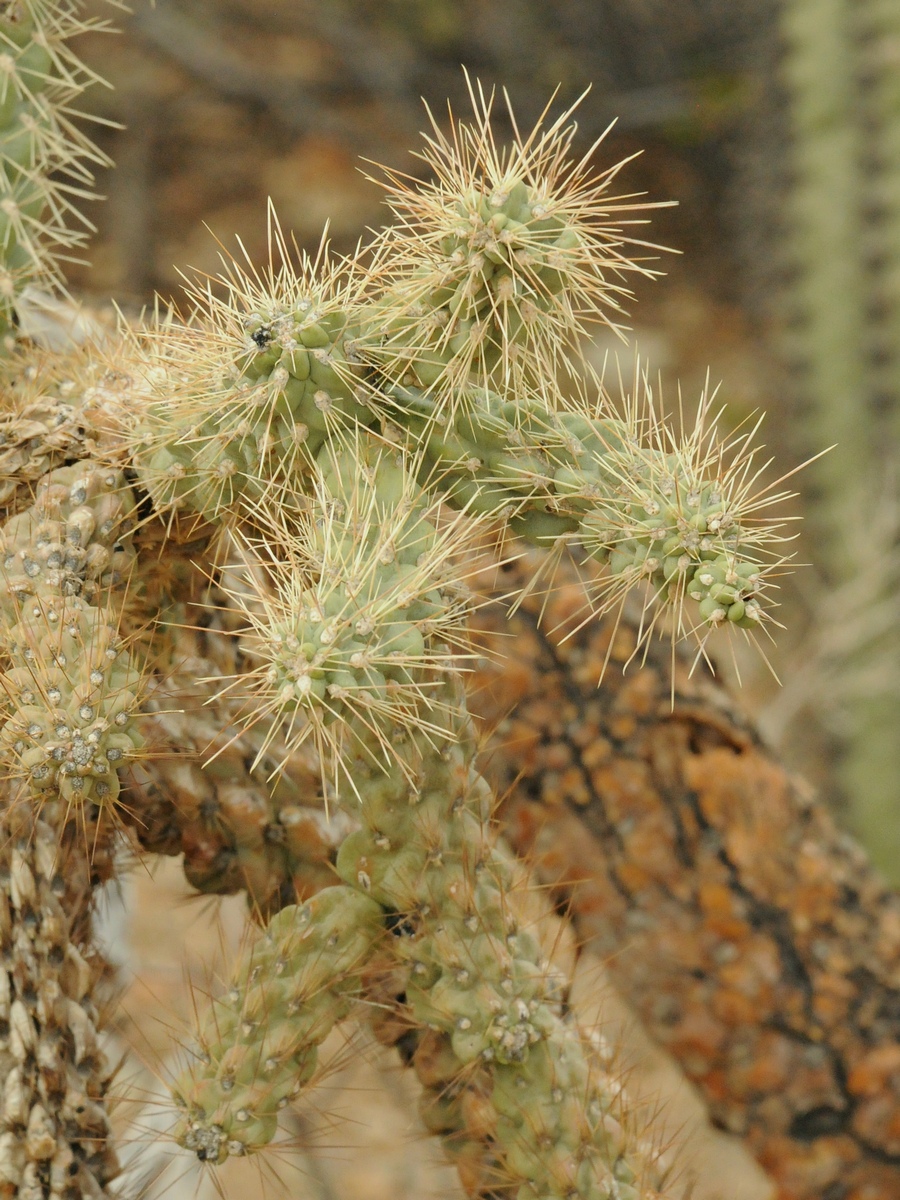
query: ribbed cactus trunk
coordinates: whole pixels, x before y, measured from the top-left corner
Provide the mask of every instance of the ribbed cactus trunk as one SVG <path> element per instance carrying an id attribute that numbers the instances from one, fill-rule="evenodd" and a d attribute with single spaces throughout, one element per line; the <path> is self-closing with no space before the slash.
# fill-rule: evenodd
<path id="1" fill-rule="evenodd" d="M 797 391 L 802 428 L 810 430 L 805 449 L 835 443 L 835 448 L 811 468 L 809 519 L 816 559 L 833 587 L 861 575 L 872 579 L 872 599 L 892 586 L 891 545 L 874 547 L 867 528 L 877 505 L 896 505 L 897 465 L 895 450 L 900 409 L 900 376 L 897 335 L 900 328 L 900 155 L 896 50 L 900 25 L 896 5 L 878 0 L 785 0 L 782 7 L 783 81 L 788 98 L 791 158 L 786 206 L 786 254 L 790 280 L 784 300 L 787 353 Z M 881 868 L 896 880 L 900 858 L 900 694 L 886 672 L 879 694 L 850 701 L 851 726 L 837 767 L 849 805 L 848 815 Z M 900 652 L 900 634 L 896 622 L 865 652 L 895 663 Z"/>

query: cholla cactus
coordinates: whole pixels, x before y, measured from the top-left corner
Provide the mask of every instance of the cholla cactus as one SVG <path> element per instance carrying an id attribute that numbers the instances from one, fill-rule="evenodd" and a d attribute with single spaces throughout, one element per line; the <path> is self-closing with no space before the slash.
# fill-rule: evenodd
<path id="1" fill-rule="evenodd" d="M 428 139 L 436 181 L 414 188 L 392 176 L 388 196 L 399 223 L 348 262 L 303 259 L 296 270 L 275 223 L 281 265 L 229 264 L 220 280 L 194 286 L 192 318 L 121 336 L 105 362 L 77 356 L 12 392 L 0 582 L 5 708 L 0 747 L 21 808 L 79 828 L 102 847 L 123 819 L 148 847 L 185 852 L 190 876 L 209 892 L 244 889 L 268 926 L 200 1024 L 191 1061 L 175 1088 L 178 1139 L 207 1162 L 261 1150 L 273 1138 L 279 1110 L 315 1078 L 317 1047 L 336 1023 L 371 1004 L 391 1003 L 410 1032 L 405 1046 L 425 1088 L 425 1123 L 442 1137 L 472 1195 L 516 1194 L 522 1200 L 651 1196 L 663 1185 L 660 1167 L 629 1111 L 621 1081 L 569 1016 L 566 983 L 529 924 L 528 884 L 491 824 L 494 798 L 479 769 L 463 687 L 474 546 L 513 533 L 550 548 L 572 546 L 609 568 L 610 585 L 596 594 L 596 611 L 643 582 L 658 615 L 703 644 L 711 628 L 754 631 L 769 619 L 765 590 L 780 561 L 777 530 L 761 515 L 748 439 L 721 448 L 704 419 L 687 439 L 665 429 L 641 374 L 620 412 L 577 357 L 584 323 L 619 319 L 623 273 L 640 269 L 626 225 L 641 207 L 607 194 L 615 174 L 567 160 L 574 129 L 569 112 L 498 151 L 490 135 L 491 100 L 473 89 L 474 121 Z M 179 715 L 206 700 L 207 715 L 188 724 L 193 752 L 178 759 Z M 572 401 L 556 379 L 565 373 L 580 382 Z M 29 493 L 38 462 L 51 468 Z"/>
<path id="2" fill-rule="evenodd" d="M 110 164 L 78 125 L 76 105 L 83 91 L 98 78 L 82 63 L 69 45 L 74 36 L 105 26 L 101 20 L 84 18 L 78 0 L 5 0 L 0 7 L 0 253 L 0 316 L 5 330 L 10 328 L 25 289 L 32 285 L 61 287 L 61 267 L 85 241 L 91 227 L 79 211 L 77 201 L 91 196 L 92 166 Z"/>

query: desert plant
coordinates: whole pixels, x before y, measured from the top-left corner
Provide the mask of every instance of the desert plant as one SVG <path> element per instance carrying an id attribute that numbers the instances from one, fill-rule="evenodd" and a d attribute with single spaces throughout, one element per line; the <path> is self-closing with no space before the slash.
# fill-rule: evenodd
<path id="1" fill-rule="evenodd" d="M 594 172 L 595 148 L 573 161 L 571 109 L 498 148 L 491 135 L 492 97 L 472 86 L 473 119 L 426 137 L 427 182 L 388 175 L 387 198 L 396 222 L 347 261 L 293 255 L 272 218 L 273 260 L 267 267 L 226 259 L 221 276 L 190 286 L 191 313 L 121 332 L 104 347 L 48 356 L 9 341 L 0 595 L 9 840 L 34 854 L 37 867 L 10 867 L 10 1053 L 28 1067 L 3 1113 L 10 1152 L 3 1177 L 13 1195 L 88 1191 L 66 1164 L 85 1162 L 82 1127 L 65 1105 L 55 1117 L 43 1034 L 64 1050 L 96 1108 L 106 1079 L 83 1029 L 92 1012 L 88 977 L 69 967 L 89 945 L 89 898 L 82 887 L 67 949 L 49 894 L 65 884 L 50 835 L 89 865 L 108 861 L 114 830 L 128 822 L 149 847 L 184 848 L 196 879 L 211 892 L 244 887 L 267 926 L 200 1023 L 189 1062 L 174 1089 L 178 1140 L 209 1163 L 260 1150 L 273 1138 L 279 1110 L 315 1078 L 317 1047 L 336 1023 L 371 1006 L 391 1008 L 424 1089 L 423 1119 L 444 1141 L 472 1195 L 637 1197 L 665 1187 L 661 1166 L 629 1110 L 620 1078 L 570 1017 L 565 982 L 531 923 L 528 881 L 493 826 L 494 794 L 481 773 L 462 680 L 469 658 L 470 577 L 486 537 L 508 557 L 512 533 L 553 551 L 570 548 L 607 568 L 591 595 L 590 621 L 640 584 L 648 598 L 638 646 L 663 622 L 700 645 L 717 626 L 752 634 L 770 622 L 767 594 L 782 560 L 782 535 L 764 513 L 749 434 L 721 445 L 707 399 L 688 433 L 666 427 L 640 368 L 619 409 L 580 359 L 578 343 L 592 322 L 618 326 L 629 273 L 652 274 L 653 249 L 632 235 L 646 205 L 610 193 L 619 168 Z M 182 806 L 154 790 L 156 756 L 187 729 L 170 709 L 184 709 L 195 745 L 204 720 L 222 720 L 178 782 Z M 51 45 L 75 6 L 33 2 L 3 13 L 24 55 Z M 75 70 L 67 52 L 49 50 L 47 96 Z M 52 232 L 59 207 L 45 188 L 31 215 Z M 202 629 L 203 654 L 183 658 L 185 626 Z M 222 766 L 242 746 L 238 796 Z M 42 935 L 28 948 L 14 930 L 38 922 Z M 58 161 L 48 157 L 27 168 L 40 181 Z M 344 812 L 323 831 L 316 806 Z M 8 242 L 8 266 L 17 270 L 19 235 Z M 95 1167 L 101 1189 L 113 1170 L 106 1158 Z"/>
<path id="2" fill-rule="evenodd" d="M 835 453 L 823 457 L 811 473 L 810 521 L 816 539 L 818 563 L 834 593 L 863 577 L 892 605 L 890 542 L 885 555 L 859 535 L 859 515 L 874 505 L 889 512 L 896 503 L 895 469 L 891 458 L 897 391 L 896 333 L 898 310 L 896 255 L 897 219 L 896 73 L 891 62 L 898 29 L 896 6 L 873 0 L 851 3 L 822 0 L 789 0 L 780 7 L 780 86 L 784 93 L 789 175 L 784 194 L 782 234 L 776 240 L 786 268 L 777 299 L 784 319 L 783 354 L 791 370 L 789 381 L 805 414 L 804 424 L 822 444 L 836 443 Z M 858 698 L 846 690 L 846 709 L 836 773 L 846 796 L 848 817 L 880 869 L 896 883 L 895 834 L 898 706 L 892 664 L 880 680 L 869 669 L 869 681 Z M 892 609 L 888 626 L 874 637 L 877 662 L 893 664 L 897 656 L 896 617 Z M 848 672 L 866 668 L 872 657 L 862 637 L 848 654 Z"/>

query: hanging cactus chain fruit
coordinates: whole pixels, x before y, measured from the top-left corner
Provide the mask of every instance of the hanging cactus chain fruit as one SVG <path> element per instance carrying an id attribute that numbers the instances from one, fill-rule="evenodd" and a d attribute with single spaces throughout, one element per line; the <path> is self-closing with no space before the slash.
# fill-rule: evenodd
<path id="1" fill-rule="evenodd" d="M 654 248 L 634 235 L 650 206 L 611 192 L 621 165 L 597 174 L 594 147 L 574 161 L 572 110 L 499 147 L 492 138 L 492 97 L 471 84 L 475 120 L 426 137 L 427 182 L 388 172 L 387 200 L 396 222 L 349 260 L 334 261 L 325 244 L 297 264 L 272 213 L 273 264 L 227 261 L 219 278 L 190 285 L 190 320 L 171 313 L 148 328 L 122 329 L 103 346 L 41 358 L 12 335 L 24 289 L 54 281 L 55 258 L 81 241 L 64 223 L 78 188 L 58 181 L 60 169 L 84 186 L 97 153 L 60 118 L 89 78 L 67 47 L 80 22 L 77 3 L 24 0 L 0 5 L 0 297 L 9 347 L 0 425 L 0 755 L 5 766 L 2 1002 L 8 1010 L 0 1179 L 11 1196 L 101 1196 L 115 1171 L 103 1106 L 108 1074 L 95 1044 L 89 890 L 112 872 L 111 845 L 124 824 L 146 851 L 183 855 L 188 880 L 203 893 L 243 892 L 263 928 L 237 964 L 231 986 L 203 1012 L 174 1094 L 177 1140 L 208 1164 L 262 1150 L 275 1137 L 279 1111 L 316 1080 L 319 1045 L 350 1016 L 395 1030 L 422 1086 L 421 1117 L 445 1145 L 470 1196 L 540 1200 L 642 1200 L 674 1194 L 617 1072 L 569 1011 L 569 975 L 552 961 L 531 916 L 535 891 L 492 823 L 496 799 L 481 772 L 465 694 L 473 579 L 485 551 L 514 556 L 516 536 L 607 569 L 590 596 L 595 616 L 643 585 L 654 609 L 640 636 L 663 624 L 703 646 L 718 626 L 748 637 L 773 621 L 771 592 L 786 540 L 758 494 L 751 436 L 720 444 L 710 398 L 688 432 L 666 425 L 642 367 L 616 402 L 580 357 L 580 342 L 598 322 L 620 333 L 628 274 L 655 275 Z M 54 846 L 72 852 L 72 881 L 61 877 Z M 64 919 L 59 896 L 85 883 Z M 56 1038 L 51 1080 L 42 1046 Z"/>

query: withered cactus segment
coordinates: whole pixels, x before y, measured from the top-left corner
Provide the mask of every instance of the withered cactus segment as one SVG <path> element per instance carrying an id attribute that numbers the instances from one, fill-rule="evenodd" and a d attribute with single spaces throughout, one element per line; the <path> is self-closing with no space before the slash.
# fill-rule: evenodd
<path id="1" fill-rule="evenodd" d="M 246 729 L 239 723 L 241 700 L 220 693 L 222 679 L 238 675 L 241 645 L 233 630 L 239 614 L 227 608 L 227 597 L 211 585 L 172 612 L 166 661 L 159 665 L 143 708 L 141 727 L 153 752 L 146 759 L 133 763 L 124 776 L 123 813 L 145 851 L 182 856 L 187 881 L 200 892 L 219 895 L 245 891 L 250 912 L 264 919 L 285 906 L 303 901 L 337 880 L 332 864 L 339 844 L 353 826 L 339 809 L 324 810 L 318 765 L 303 748 L 290 752 L 277 738 L 261 753 L 269 731 L 264 725 Z"/>
<path id="2" fill-rule="evenodd" d="M 71 1200 L 72 1196 L 100 1198 L 118 1173 L 106 1103 L 112 1073 L 99 1041 L 100 1008 L 109 969 L 91 943 L 91 908 L 95 888 L 113 873 L 112 855 L 103 833 L 83 820 L 67 819 L 65 801 L 47 800 L 39 812 L 6 781 L 0 800 L 0 1133 L 0 1191 L 11 1200 Z"/>

